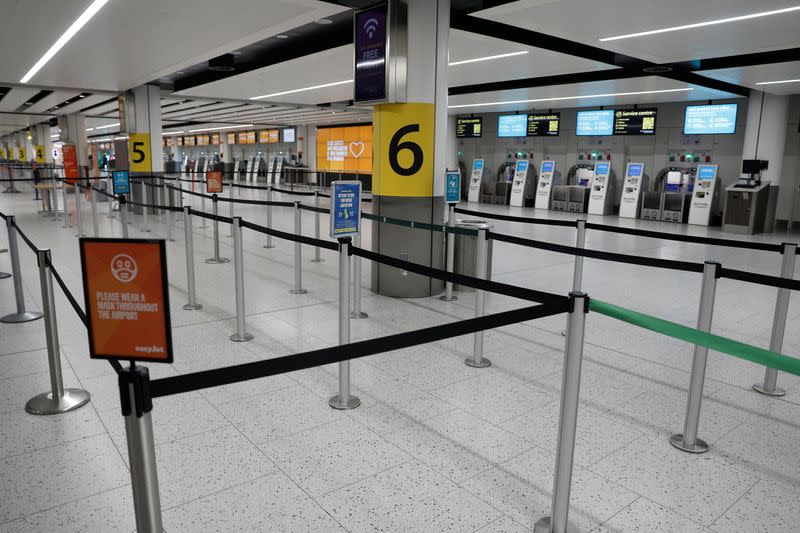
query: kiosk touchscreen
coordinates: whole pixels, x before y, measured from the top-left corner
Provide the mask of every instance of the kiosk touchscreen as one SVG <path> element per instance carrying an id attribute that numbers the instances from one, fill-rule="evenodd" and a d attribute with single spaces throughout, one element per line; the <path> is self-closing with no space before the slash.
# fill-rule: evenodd
<path id="1" fill-rule="evenodd" d="M 555 169 L 555 161 L 550 160 L 548 161 L 542 161 L 540 168 L 540 174 L 537 187 L 534 207 L 540 209 L 550 209 L 551 194 L 553 186 L 557 185 L 558 175 Z"/>
<path id="2" fill-rule="evenodd" d="M 484 171 L 484 159 L 474 159 L 469 183 L 468 198 L 468 202 L 480 202 L 480 197 Z"/>
<path id="3" fill-rule="evenodd" d="M 719 190 L 719 182 L 717 174 L 718 169 L 718 165 L 707 164 L 698 166 L 690 205 L 688 223 L 696 225 L 703 225 L 707 226 L 711 223 L 712 212 L 716 207 Z"/>
<path id="4" fill-rule="evenodd" d="M 610 214 L 613 210 L 614 204 L 615 189 L 611 174 L 611 162 L 596 162 L 594 170 L 594 180 L 591 187 L 588 209 L 588 213 L 600 215 Z"/>
<path id="5" fill-rule="evenodd" d="M 526 189 L 529 189 L 527 176 L 529 165 L 529 160 L 517 160 L 515 166 L 509 205 L 519 207 L 524 207 L 526 202 L 526 197 L 531 196 Z"/>
<path id="6" fill-rule="evenodd" d="M 629 162 L 626 167 L 625 176 L 620 206 L 619 216 L 625 218 L 638 218 L 642 203 L 643 191 L 646 191 L 649 185 L 649 178 L 644 172 L 644 163 L 638 162 Z"/>

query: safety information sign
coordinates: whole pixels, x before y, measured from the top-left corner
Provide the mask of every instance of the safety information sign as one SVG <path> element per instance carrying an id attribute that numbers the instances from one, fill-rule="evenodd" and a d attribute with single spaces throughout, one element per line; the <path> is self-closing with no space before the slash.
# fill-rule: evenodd
<path id="1" fill-rule="evenodd" d="M 206 173 L 206 191 L 208 194 L 219 193 L 223 193 L 223 185 L 222 172 L 218 171 L 211 171 Z"/>
<path id="2" fill-rule="evenodd" d="M 452 203 L 454 204 L 460 202 L 460 172 L 446 172 L 445 193 L 445 200 L 448 204 Z"/>
<path id="3" fill-rule="evenodd" d="M 169 363 L 173 362 L 167 276 L 165 244 L 163 240 L 140 240 L 85 238 L 80 240 L 81 261 L 84 286 L 85 306 L 88 317 L 89 344 L 91 358 L 136 360 Z"/>
<path id="4" fill-rule="evenodd" d="M 361 182 L 356 180 L 349 181 L 335 181 L 331 183 L 331 201 L 330 234 L 331 238 L 339 238 L 357 235 L 360 231 L 360 208 Z"/>
<path id="5" fill-rule="evenodd" d="M 128 194 L 130 193 L 129 172 L 125 170 L 120 171 L 112 171 L 112 178 L 113 192 L 115 195 Z"/>

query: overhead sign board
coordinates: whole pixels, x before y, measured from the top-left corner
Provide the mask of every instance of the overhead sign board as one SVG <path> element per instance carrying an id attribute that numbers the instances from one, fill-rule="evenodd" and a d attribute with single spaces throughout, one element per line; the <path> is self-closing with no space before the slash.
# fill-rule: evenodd
<path id="1" fill-rule="evenodd" d="M 223 192 L 223 180 L 221 171 L 211 171 L 206 173 L 206 192 L 209 194 L 218 194 Z"/>
<path id="2" fill-rule="evenodd" d="M 98 359 L 118 359 L 170 363 L 173 361 L 165 245 L 164 240 L 135 240 L 84 238 L 80 240 L 81 261 L 83 276 L 85 302 L 88 319 L 90 357 Z"/>
<path id="3" fill-rule="evenodd" d="M 341 238 L 356 235 L 360 232 L 360 212 L 361 182 L 356 180 L 348 181 L 335 181 L 331 183 L 331 201 L 330 234 L 331 238 Z"/>
<path id="4" fill-rule="evenodd" d="M 460 200 L 461 185 L 460 187 L 461 177 L 460 172 L 456 171 L 454 172 L 446 172 L 445 191 L 445 201 L 449 204 L 457 204 Z"/>
<path id="5" fill-rule="evenodd" d="M 389 7 L 387 2 L 356 13 L 354 17 L 355 52 L 354 95 L 354 102 L 377 102 L 384 101 L 388 98 L 389 60 L 388 32 L 389 16 Z"/>
<path id="6" fill-rule="evenodd" d="M 558 136 L 560 128 L 560 112 L 552 113 L 532 113 L 527 115 L 527 137 L 552 136 Z"/>
<path id="7" fill-rule="evenodd" d="M 113 192 L 115 195 L 128 194 L 130 193 L 129 171 L 125 170 L 121 170 L 119 171 L 112 171 L 112 178 Z"/>
<path id="8" fill-rule="evenodd" d="M 647 109 L 628 109 L 616 110 L 614 113 L 614 135 L 651 135 L 655 134 L 657 111 L 656 107 Z"/>
<path id="9" fill-rule="evenodd" d="M 480 138 L 482 135 L 482 117 L 457 117 L 456 132 L 456 138 Z"/>

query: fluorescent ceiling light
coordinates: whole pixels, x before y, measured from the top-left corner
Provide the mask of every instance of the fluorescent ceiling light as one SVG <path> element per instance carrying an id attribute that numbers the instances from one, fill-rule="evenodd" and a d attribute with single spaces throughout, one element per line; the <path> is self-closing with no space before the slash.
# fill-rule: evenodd
<path id="1" fill-rule="evenodd" d="M 95 127 L 96 130 L 111 128 L 120 126 L 120 122 L 116 123 L 100 126 Z"/>
<path id="2" fill-rule="evenodd" d="M 756 85 L 771 85 L 775 84 L 792 83 L 796 83 L 800 82 L 800 79 L 788 79 L 786 80 L 769 81 L 765 82 L 757 82 Z"/>
<path id="3" fill-rule="evenodd" d="M 301 92 L 309 91 L 324 88 L 341 85 L 348 84 L 353 82 L 353 80 L 345 80 L 313 86 L 274 93 L 250 98 L 251 100 L 255 100 L 274 97 L 279 96 Z"/>
<path id="4" fill-rule="evenodd" d="M 52 134 L 54 135 L 50 135 L 51 139 L 53 138 L 57 138 L 61 135 L 57 134 Z"/>
<path id="5" fill-rule="evenodd" d="M 86 130 L 87 132 L 92 131 L 94 131 L 95 128 L 86 128 Z"/>
<path id="6" fill-rule="evenodd" d="M 27 83 L 36 73 L 56 55 L 64 45 L 71 40 L 71 38 L 110 0 L 94 0 L 91 4 L 72 24 L 45 53 L 23 77 L 19 83 Z"/>
<path id="7" fill-rule="evenodd" d="M 231 126 L 221 127 L 217 127 L 207 128 L 188 130 L 189 133 L 224 130 L 245 128 L 255 126 L 252 124 L 246 124 L 244 125 Z"/>
<path id="8" fill-rule="evenodd" d="M 163 131 L 162 136 L 174 135 L 179 134 L 185 133 L 185 131 L 181 130 L 182 131 L 164 132 Z"/>
<path id="9" fill-rule="evenodd" d="M 800 6 L 792 7 L 755 13 L 751 14 L 708 21 L 647 31 L 610 37 L 600 38 L 599 41 L 604 42 L 617 40 L 651 35 L 670 32 L 696 28 L 706 26 L 715 25 L 746 20 L 792 12 L 800 10 Z"/>
<path id="10" fill-rule="evenodd" d="M 513 52 L 489 56 L 475 58 L 471 59 L 452 62 L 447 63 L 449 66 L 453 66 L 465 64 L 470 63 L 479 62 L 510 57 L 527 54 L 530 52 L 528 51 L 516 51 L 518 52 Z"/>
<path id="11" fill-rule="evenodd" d="M 693 90 L 692 88 L 680 88 L 678 89 L 670 89 L 646 91 L 627 92 L 572 96 L 532 99 L 508 101 L 489 102 L 470 104 L 451 105 L 447 108 L 458 108 L 477 107 L 495 105 L 519 104 L 537 102 L 556 101 L 580 99 L 638 95 L 679 92 L 687 92 Z"/>

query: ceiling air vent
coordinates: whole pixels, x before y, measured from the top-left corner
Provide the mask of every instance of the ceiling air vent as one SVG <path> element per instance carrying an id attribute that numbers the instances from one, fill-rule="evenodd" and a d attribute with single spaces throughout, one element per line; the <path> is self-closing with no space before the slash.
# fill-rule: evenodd
<path id="1" fill-rule="evenodd" d="M 652 67 L 647 67 L 643 69 L 643 72 L 651 74 L 661 74 L 671 72 L 673 68 L 666 66 L 654 66 Z"/>
<path id="2" fill-rule="evenodd" d="M 235 58 L 233 54 L 225 54 L 209 60 L 208 65 L 210 70 L 220 72 L 231 72 L 236 70 L 234 64 Z"/>

